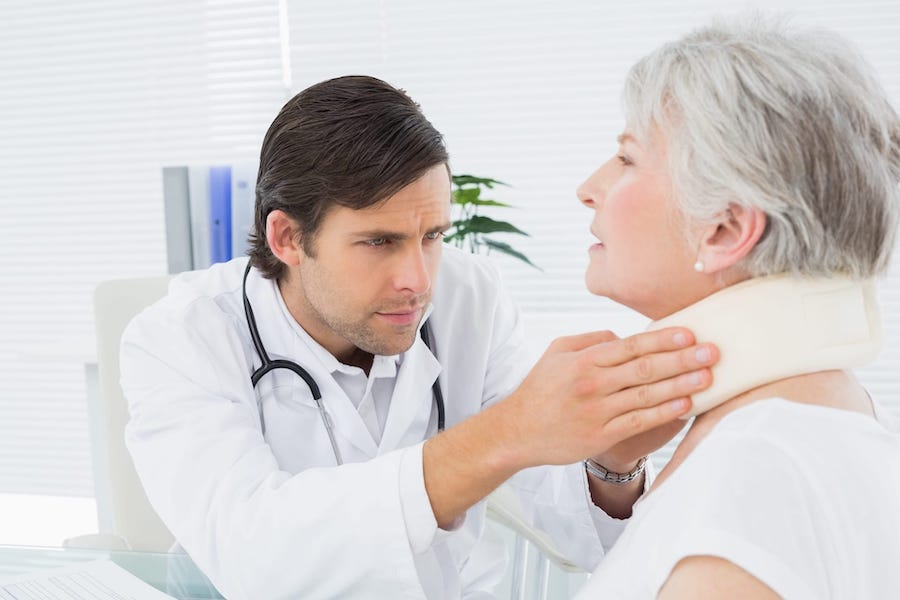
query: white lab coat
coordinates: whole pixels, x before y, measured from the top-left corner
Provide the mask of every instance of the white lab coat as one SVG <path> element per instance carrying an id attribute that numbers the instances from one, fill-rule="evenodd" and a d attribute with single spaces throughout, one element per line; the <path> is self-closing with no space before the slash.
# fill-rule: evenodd
<path id="1" fill-rule="evenodd" d="M 485 598 L 502 575 L 502 564 L 482 539 L 485 513 L 482 502 L 468 511 L 463 525 L 451 532 L 437 529 L 423 484 L 421 445 L 437 428 L 431 385 L 440 374 L 448 429 L 514 390 L 531 365 L 518 315 L 490 262 L 447 247 L 444 251 L 430 317 L 434 356 L 419 338 L 402 356 L 381 443 L 376 444 L 351 401 L 320 362 L 311 357 L 273 282 L 251 271 L 247 288 L 264 344 L 271 358 L 289 358 L 305 366 L 319 384 L 345 464 L 338 467 L 323 424 L 308 389 L 294 373 L 279 369 L 265 376 L 254 391 L 249 376 L 260 363 L 252 345 L 241 302 L 241 281 L 246 258 L 183 275 L 172 281 L 168 296 L 135 318 L 124 333 L 121 358 L 122 382 L 132 415 L 125 438 L 151 503 L 184 548 L 226 597 L 274 600 L 282 598 Z M 575 561 L 590 570 L 621 531 L 621 522 L 609 518 L 590 503 L 582 467 L 529 468 L 512 480 L 531 518 Z M 263 436 L 258 405 L 263 409 L 266 428 Z"/>

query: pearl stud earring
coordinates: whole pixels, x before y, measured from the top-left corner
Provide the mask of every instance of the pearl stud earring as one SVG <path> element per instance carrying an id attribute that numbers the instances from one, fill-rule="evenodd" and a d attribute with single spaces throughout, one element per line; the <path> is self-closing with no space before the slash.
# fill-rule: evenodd
<path id="1" fill-rule="evenodd" d="M 693 265 L 694 270 L 701 273 L 704 272 L 705 267 L 704 263 L 700 260 L 696 260 L 698 261 Z"/>

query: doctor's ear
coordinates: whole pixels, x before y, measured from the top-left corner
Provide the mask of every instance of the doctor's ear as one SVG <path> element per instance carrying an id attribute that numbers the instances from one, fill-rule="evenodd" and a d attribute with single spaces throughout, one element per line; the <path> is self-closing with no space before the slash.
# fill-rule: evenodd
<path id="1" fill-rule="evenodd" d="M 273 210 L 268 215 L 266 221 L 266 239 L 269 247 L 273 254 L 286 265 L 293 266 L 299 265 L 305 255 L 299 240 L 299 226 L 295 220 L 290 217 L 282 210 Z"/>
<path id="2" fill-rule="evenodd" d="M 719 220 L 702 230 L 698 255 L 698 262 L 702 264 L 704 273 L 714 273 L 728 269 L 745 257 L 755 246 L 763 235 L 766 225 L 766 216 L 764 212 L 756 208 L 731 203 L 728 209 L 720 216 Z"/>

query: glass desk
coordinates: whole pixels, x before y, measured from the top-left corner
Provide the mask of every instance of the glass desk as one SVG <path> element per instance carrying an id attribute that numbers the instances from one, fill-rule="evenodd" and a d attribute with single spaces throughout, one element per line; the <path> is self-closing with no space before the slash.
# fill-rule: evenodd
<path id="1" fill-rule="evenodd" d="M 223 599 L 186 554 L 175 554 L 60 548 L 48 548 L 0 545 L 0 580 L 11 576 L 101 559 L 108 559 L 150 585 L 180 600 Z"/>
<path id="2" fill-rule="evenodd" d="M 0 580 L 12 576 L 101 559 L 108 559 L 153 587 L 179 600 L 206 600 L 223 598 L 186 554 L 18 546 L 0 544 Z M 585 573 L 564 571 L 544 556 L 537 547 L 505 526 L 489 519 L 486 533 L 505 546 L 511 560 L 503 579 L 496 591 L 498 598 L 514 598 L 518 600 L 543 600 L 572 597 L 588 577 Z"/>

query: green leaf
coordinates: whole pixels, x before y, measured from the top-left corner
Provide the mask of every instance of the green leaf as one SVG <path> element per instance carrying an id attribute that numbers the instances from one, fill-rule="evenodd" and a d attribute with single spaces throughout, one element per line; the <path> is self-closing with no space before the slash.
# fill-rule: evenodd
<path id="1" fill-rule="evenodd" d="M 505 207 L 510 207 L 510 205 L 490 199 L 484 199 L 480 198 L 481 188 L 467 188 L 453 191 L 453 203 L 461 205 L 492 206 Z"/>
<path id="2" fill-rule="evenodd" d="M 489 199 L 481 199 L 476 196 L 460 194 L 459 192 L 467 191 L 480 191 L 476 189 L 474 190 L 466 190 L 454 191 L 453 198 L 453 203 L 460 205 L 483 206 L 506 207 L 512 207 L 511 205 L 501 202 Z"/>
<path id="3" fill-rule="evenodd" d="M 481 206 L 511 207 L 512 209 L 512 206 L 508 204 L 493 200 L 487 199 L 480 199 L 471 203 L 472 205 Z"/>
<path id="4" fill-rule="evenodd" d="M 523 254 L 508 244 L 487 238 L 484 234 L 499 233 L 509 233 L 528 236 L 528 234 L 510 223 L 489 218 L 477 214 L 478 207 L 483 206 L 513 208 L 508 204 L 480 196 L 482 188 L 491 189 L 496 185 L 506 186 L 509 184 L 490 178 L 478 177 L 466 174 L 452 175 L 453 188 L 452 193 L 452 202 L 461 208 L 456 210 L 459 218 L 452 223 L 452 230 L 444 237 L 444 241 L 460 247 L 465 247 L 471 252 L 477 253 L 481 248 L 487 248 L 488 252 L 495 250 L 513 257 L 535 268 L 540 269 Z"/>
<path id="5" fill-rule="evenodd" d="M 528 236 L 528 234 L 508 222 L 495 220 L 481 215 L 474 215 L 466 222 L 458 222 L 457 228 L 453 235 L 461 235 L 493 233 L 501 232 L 504 233 L 511 233 Z"/>
<path id="6" fill-rule="evenodd" d="M 491 178 L 483 178 L 465 174 L 461 174 L 457 175 L 452 175 L 451 179 L 453 184 L 460 187 L 467 185 L 485 186 L 490 189 L 492 189 L 494 185 L 498 185 L 509 186 L 505 183 Z"/>
<path id="7" fill-rule="evenodd" d="M 458 189 L 453 191 L 453 202 L 461 205 L 478 203 L 481 190 L 480 188 L 469 188 L 467 189 Z"/>
<path id="8" fill-rule="evenodd" d="M 482 238 L 481 242 L 493 250 L 495 250 L 513 257 L 543 272 L 543 270 L 527 258 L 527 256 L 513 248 L 508 244 L 487 238 Z"/>

